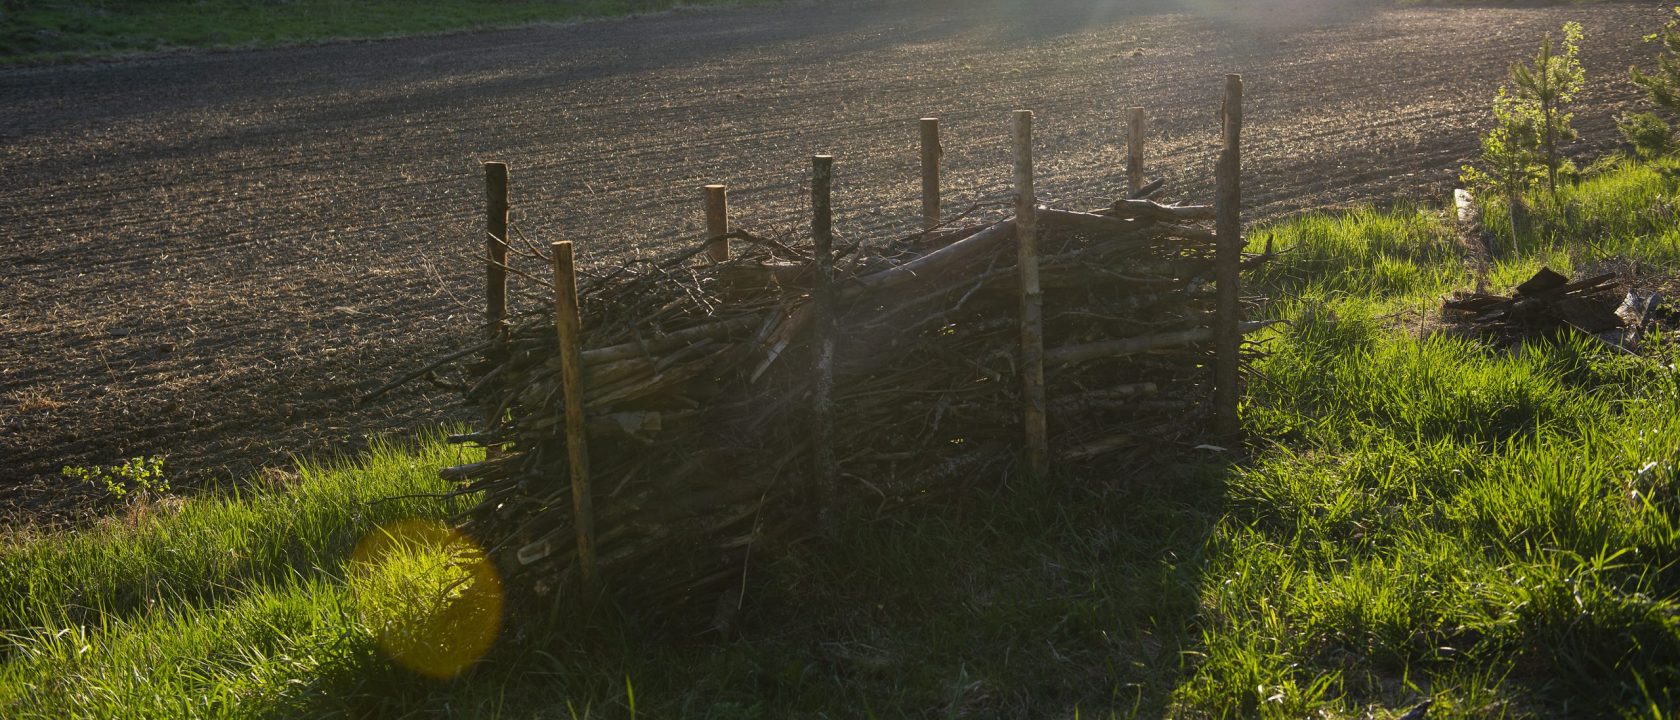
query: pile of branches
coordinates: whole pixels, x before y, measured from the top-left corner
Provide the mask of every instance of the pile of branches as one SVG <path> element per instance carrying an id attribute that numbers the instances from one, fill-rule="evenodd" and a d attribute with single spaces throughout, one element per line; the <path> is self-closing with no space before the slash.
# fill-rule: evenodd
<path id="1" fill-rule="evenodd" d="M 1444 315 L 1447 321 L 1469 332 L 1507 343 L 1515 343 L 1529 338 L 1554 336 L 1558 332 L 1574 330 L 1596 337 L 1620 330 L 1627 323 L 1617 310 L 1622 303 L 1622 295 L 1616 291 L 1614 274 L 1601 275 L 1577 281 L 1543 267 L 1532 277 L 1516 287 L 1513 295 L 1505 296 L 1478 292 L 1458 294 L 1444 302 Z"/>
<path id="2" fill-rule="evenodd" d="M 1017 360 L 1020 337 L 1014 219 L 837 248 L 834 291 L 833 436 L 813 439 L 813 263 L 810 243 L 735 232 L 736 257 L 712 264 L 697 258 L 704 246 L 666 258 L 633 261 L 580 284 L 586 421 L 599 585 L 633 609 L 659 611 L 710 609 L 743 587 L 751 553 L 786 546 L 811 534 L 822 509 L 847 504 L 885 509 L 962 490 L 970 481 L 1006 471 L 1020 452 L 1023 409 Z M 1208 227 L 1213 209 L 1126 198 L 1096 212 L 1037 210 L 1052 455 L 1059 464 L 1084 462 L 1127 449 L 1194 440 L 1210 420 L 1215 237 Z M 443 471 L 466 492 L 483 493 L 464 523 L 500 563 L 510 586 L 570 597 L 582 588 L 571 508 L 560 361 L 553 317 L 542 311 L 517 318 L 502 339 L 467 366 L 467 402 L 493 409 L 498 422 L 453 440 L 492 447 L 489 459 Z M 814 442 L 830 442 L 840 470 L 836 487 L 812 482 Z"/>

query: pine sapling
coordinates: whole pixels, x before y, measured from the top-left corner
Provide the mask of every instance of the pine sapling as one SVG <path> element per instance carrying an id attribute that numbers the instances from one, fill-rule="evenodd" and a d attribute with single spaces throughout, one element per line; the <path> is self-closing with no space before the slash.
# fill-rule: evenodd
<path id="1" fill-rule="evenodd" d="M 1509 69 L 1513 96 L 1532 104 L 1537 112 L 1536 160 L 1544 169 L 1549 195 L 1555 204 L 1557 197 L 1557 181 L 1561 172 L 1573 168 L 1561 153 L 1561 146 L 1575 140 L 1577 135 L 1572 126 L 1573 113 L 1566 110 L 1584 86 L 1584 72 L 1578 60 L 1578 46 L 1583 36 L 1580 23 L 1570 22 L 1563 26 L 1564 39 L 1561 53 L 1557 52 L 1552 34 L 1547 34 L 1532 64 L 1516 63 Z"/>
<path id="2" fill-rule="evenodd" d="M 1480 167 L 1464 165 L 1460 179 L 1477 195 L 1503 198 L 1507 201 L 1513 232 L 1523 224 L 1522 195 L 1536 177 L 1538 166 L 1536 152 L 1540 120 L 1536 106 L 1510 94 L 1507 88 L 1501 87 L 1493 103 L 1495 125 L 1481 140 Z"/>
<path id="3" fill-rule="evenodd" d="M 1660 42 L 1655 71 L 1647 73 L 1635 66 L 1630 68 L 1630 76 L 1633 83 L 1642 88 L 1653 105 L 1669 117 L 1680 121 L 1680 7 L 1674 7 L 1676 18 L 1669 21 L 1661 32 L 1646 36 L 1646 42 Z M 1666 152 L 1673 147 L 1671 127 L 1668 120 L 1655 113 L 1639 113 L 1623 120 L 1620 127 L 1624 135 L 1642 155 L 1653 156 Z"/>
<path id="4" fill-rule="evenodd" d="M 1645 90 L 1650 100 L 1669 115 L 1680 119 L 1680 6 L 1673 9 L 1677 17 L 1666 24 L 1663 31 L 1646 37 L 1647 42 L 1660 42 L 1656 70 L 1648 74 L 1635 67 L 1630 67 L 1630 75 L 1633 82 Z"/>

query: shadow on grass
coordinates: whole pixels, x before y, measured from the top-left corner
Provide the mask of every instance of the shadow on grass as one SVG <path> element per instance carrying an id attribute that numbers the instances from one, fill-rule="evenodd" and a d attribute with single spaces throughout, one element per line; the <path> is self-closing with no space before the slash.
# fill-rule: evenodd
<path id="1" fill-rule="evenodd" d="M 351 654 L 296 711 L 394 714 L 444 706 L 483 712 L 622 715 L 633 696 L 641 713 L 662 717 L 772 717 L 840 715 L 1002 717 L 1164 715 L 1192 665 L 1183 659 L 1201 645 L 1198 617 L 1209 539 L 1224 510 L 1225 465 L 1156 455 L 1034 482 L 1014 474 L 956 501 L 933 503 L 883 516 L 855 513 L 844 519 L 834 537 L 765 560 L 752 568 L 737 636 L 684 637 L 619 616 L 590 628 L 537 629 L 537 623 L 511 616 L 495 656 L 460 679 L 440 684 L 390 670 L 377 655 Z"/>

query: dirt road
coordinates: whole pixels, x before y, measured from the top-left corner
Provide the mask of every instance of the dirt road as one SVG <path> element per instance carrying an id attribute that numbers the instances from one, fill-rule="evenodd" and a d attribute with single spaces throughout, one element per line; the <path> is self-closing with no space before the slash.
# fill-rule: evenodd
<path id="1" fill-rule="evenodd" d="M 414 389 L 368 409 L 350 400 L 474 328 L 482 301 L 476 264 L 485 159 L 513 165 L 515 221 L 534 242 L 573 238 L 587 262 L 599 263 L 697 238 L 702 225 L 699 185 L 725 181 L 741 225 L 765 230 L 799 225 L 810 154 L 837 155 L 837 227 L 854 238 L 915 222 L 916 118 L 939 114 L 946 126 L 948 207 L 1006 191 L 1008 111 L 1026 107 L 1038 112 L 1043 199 L 1079 207 L 1109 198 L 1123 183 L 1123 107 L 1146 105 L 1152 118 L 1150 170 L 1169 179 L 1172 197 L 1208 199 L 1222 75 L 1243 72 L 1248 93 L 1247 198 L 1250 219 L 1390 195 L 1442 198 L 1458 164 L 1475 152 L 1476 130 L 1505 67 L 1567 18 L 1584 22 L 1590 87 L 1576 123 L 1593 146 L 1614 142 L 1613 117 L 1633 99 L 1624 68 L 1650 52 L 1637 41 L 1664 17 L 1660 4 L 1532 9 L 1396 9 L 1341 0 L 1281 0 L 1263 11 L 1236 0 L 1158 2 L 927 0 L 920 2 L 821 2 L 680 13 L 579 25 L 268 51 L 189 54 L 123 62 L 0 70 L 0 506 L 31 518 L 65 517 L 90 507 L 92 492 L 57 479 L 59 467 L 162 453 L 180 483 L 233 480 L 287 457 L 356 450 L 370 435 L 450 418 L 447 393 Z"/>

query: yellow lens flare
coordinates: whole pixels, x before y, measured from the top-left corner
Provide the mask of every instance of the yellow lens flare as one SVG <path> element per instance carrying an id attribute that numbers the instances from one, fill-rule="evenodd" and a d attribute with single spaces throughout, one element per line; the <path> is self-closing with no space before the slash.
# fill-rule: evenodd
<path id="1" fill-rule="evenodd" d="M 492 562 L 470 538 L 444 523 L 425 520 L 403 520 L 377 527 L 359 542 L 351 558 L 349 581 L 358 615 L 379 645 L 395 663 L 427 677 L 444 680 L 456 677 L 487 653 L 501 630 L 503 603 L 502 583 Z"/>

